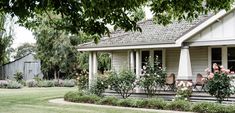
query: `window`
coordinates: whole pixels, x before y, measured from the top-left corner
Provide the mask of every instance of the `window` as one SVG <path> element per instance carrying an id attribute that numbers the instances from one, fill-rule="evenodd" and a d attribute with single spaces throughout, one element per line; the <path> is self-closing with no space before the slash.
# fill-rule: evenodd
<path id="1" fill-rule="evenodd" d="M 232 70 L 230 71 L 235 71 L 235 47 L 228 47 L 227 51 L 228 53 L 227 52 L 227 56 L 228 62 L 227 60 L 228 65 L 228 69 Z"/>
<path id="2" fill-rule="evenodd" d="M 141 62 L 142 60 L 141 66 L 143 67 L 141 67 L 142 69 L 145 64 L 146 66 L 146 64 L 149 60 L 151 64 L 154 64 L 154 66 L 158 66 L 157 65 L 162 67 L 163 63 L 162 50 L 151 50 L 149 51 L 142 51 L 142 57 Z M 158 61 L 156 61 L 156 55 L 158 57 Z"/>
<path id="3" fill-rule="evenodd" d="M 151 51 L 142 51 L 142 58 L 141 63 L 142 61 L 141 66 L 142 69 L 143 67 L 143 65 L 144 67 L 149 60 L 150 52 Z"/>
<path id="4" fill-rule="evenodd" d="M 211 49 L 212 55 L 211 53 L 211 58 L 212 62 L 211 60 L 211 66 L 213 66 L 213 63 L 217 63 L 218 65 L 222 65 L 222 49 L 220 48 L 213 48 Z M 213 69 L 213 67 L 210 68 Z M 212 69 L 212 71 L 213 71 L 213 70 Z"/>
<path id="5" fill-rule="evenodd" d="M 157 50 L 155 51 L 154 52 L 154 67 L 158 66 L 162 67 L 162 51 L 161 50 Z M 156 59 L 156 57 L 157 57 L 157 58 Z M 157 60 L 159 61 L 156 61 Z M 158 65 L 157 66 L 157 64 L 158 64 Z"/>

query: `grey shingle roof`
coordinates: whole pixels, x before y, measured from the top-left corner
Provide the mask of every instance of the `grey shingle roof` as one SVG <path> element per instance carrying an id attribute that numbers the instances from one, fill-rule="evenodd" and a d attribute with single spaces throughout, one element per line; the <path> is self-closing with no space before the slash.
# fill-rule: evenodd
<path id="1" fill-rule="evenodd" d="M 174 22 L 166 26 L 154 24 L 153 20 L 148 20 L 138 23 L 142 30 L 142 32 L 135 32 L 131 31 L 125 32 L 121 30 L 118 30 L 112 33 L 110 37 L 103 37 L 98 44 L 93 43 L 95 42 L 90 42 L 79 45 L 78 48 L 89 48 L 108 47 L 126 46 L 137 45 L 159 44 L 174 43 L 180 37 L 205 21 L 213 15 L 204 15 L 199 17 L 191 22 L 187 21 Z"/>

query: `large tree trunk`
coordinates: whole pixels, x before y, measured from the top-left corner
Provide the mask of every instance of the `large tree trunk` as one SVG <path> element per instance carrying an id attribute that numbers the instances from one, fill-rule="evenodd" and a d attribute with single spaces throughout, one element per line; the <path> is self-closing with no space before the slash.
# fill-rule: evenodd
<path id="1" fill-rule="evenodd" d="M 54 70 L 54 79 L 57 79 L 57 72 L 58 71 Z"/>

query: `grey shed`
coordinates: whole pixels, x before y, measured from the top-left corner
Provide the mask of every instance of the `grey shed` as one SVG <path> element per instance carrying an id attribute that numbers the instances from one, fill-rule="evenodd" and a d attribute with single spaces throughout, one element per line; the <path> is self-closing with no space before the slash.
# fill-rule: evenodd
<path id="1" fill-rule="evenodd" d="M 41 71 L 41 65 L 40 60 L 35 59 L 33 54 L 31 53 L 26 55 L 25 56 L 8 63 L 3 65 L 0 70 L 1 70 L 1 71 L 0 75 L 1 73 L 0 79 L 9 79 L 13 80 L 14 78 L 14 74 L 18 72 L 22 72 L 23 74 L 23 78 L 24 80 L 28 80 L 32 79 L 37 75 L 42 78 L 43 76 L 42 72 Z"/>

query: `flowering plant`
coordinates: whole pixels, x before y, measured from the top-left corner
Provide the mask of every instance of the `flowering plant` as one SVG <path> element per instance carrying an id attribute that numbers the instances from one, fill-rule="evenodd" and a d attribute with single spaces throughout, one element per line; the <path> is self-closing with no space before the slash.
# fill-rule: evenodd
<path id="1" fill-rule="evenodd" d="M 232 79 L 229 75 L 230 71 L 229 69 L 226 69 L 222 66 L 220 66 L 215 63 L 213 65 L 213 72 L 212 72 L 208 69 L 204 70 L 206 71 L 208 76 L 207 75 L 206 91 L 212 96 L 216 97 L 217 101 L 217 102 L 222 103 L 223 99 L 229 97 L 232 93 L 231 88 L 232 90 L 232 86 L 231 83 Z"/>
<path id="2" fill-rule="evenodd" d="M 181 81 L 179 82 L 178 82 L 177 86 L 177 90 L 175 98 L 174 97 L 173 101 L 180 100 L 189 100 L 190 97 L 192 93 L 192 83 L 188 81 Z"/>
<path id="3" fill-rule="evenodd" d="M 151 97 L 155 95 L 157 91 L 158 88 L 162 88 L 165 84 L 166 78 L 166 74 L 167 74 L 165 70 L 165 68 L 163 68 L 160 66 L 159 65 L 160 62 L 158 62 L 158 58 L 156 55 L 156 60 L 155 64 L 151 64 L 148 58 L 147 61 L 145 65 L 144 67 L 143 65 L 142 73 L 143 71 L 143 75 L 140 79 L 139 82 L 139 86 L 143 88 L 146 93 L 148 97 Z"/>

